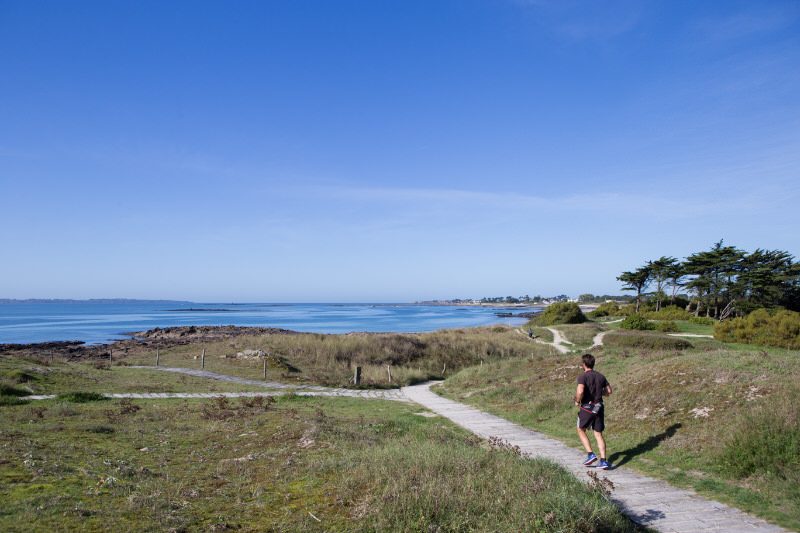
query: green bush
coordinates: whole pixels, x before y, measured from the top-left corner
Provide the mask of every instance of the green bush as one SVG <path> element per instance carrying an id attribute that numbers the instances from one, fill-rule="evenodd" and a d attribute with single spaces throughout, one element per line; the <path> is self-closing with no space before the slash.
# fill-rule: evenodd
<path id="1" fill-rule="evenodd" d="M 593 318 L 598 318 L 610 316 L 618 316 L 620 313 L 620 308 L 618 304 L 614 302 L 607 302 L 598 306 L 595 310 L 587 314 Z"/>
<path id="2" fill-rule="evenodd" d="M 746 316 L 719 322 L 715 325 L 714 336 L 717 340 L 728 342 L 736 342 L 780 347 L 790 349 L 800 349 L 800 313 L 786 310 L 782 310 L 771 313 L 765 309 L 759 309 Z"/>
<path id="3" fill-rule="evenodd" d="M 94 392 L 82 392 L 72 392 L 58 395 L 59 400 L 77 403 L 86 403 L 90 402 L 107 400 L 108 398 L 101 394 Z"/>
<path id="4" fill-rule="evenodd" d="M 27 390 L 17 387 L 5 384 L 0 384 L 0 396 L 9 396 L 18 397 L 27 396 L 31 394 L 31 392 Z"/>
<path id="5" fill-rule="evenodd" d="M 607 335 L 604 339 L 604 345 L 610 347 L 631 348 L 635 348 L 651 350 L 683 350 L 691 348 L 693 345 L 685 339 L 667 336 L 649 332 L 617 331 Z"/>
<path id="6" fill-rule="evenodd" d="M 585 322 L 588 320 L 577 304 L 572 302 L 561 302 L 549 305 L 543 313 L 535 317 L 531 322 L 535 325 L 540 326 L 544 326 L 560 324 L 576 324 Z"/>
<path id="7" fill-rule="evenodd" d="M 637 330 L 651 330 L 655 329 L 655 325 L 645 318 L 642 314 L 635 314 L 628 315 L 620 324 L 620 329 Z"/>
<path id="8" fill-rule="evenodd" d="M 29 403 L 29 401 L 21 397 L 13 396 L 0 395 L 0 406 L 22 405 L 23 404 Z"/>
<path id="9" fill-rule="evenodd" d="M 662 332 L 677 332 L 678 330 L 677 324 L 672 320 L 667 320 L 656 323 L 655 330 Z"/>
<path id="10" fill-rule="evenodd" d="M 667 306 L 657 311 L 652 311 L 643 314 L 649 319 L 662 320 L 688 320 L 692 318 L 692 314 L 676 306 Z"/>
<path id="11" fill-rule="evenodd" d="M 700 317 L 692 316 L 688 319 L 691 323 L 701 325 L 713 325 L 717 323 L 715 319 L 708 317 Z"/>
<path id="12" fill-rule="evenodd" d="M 10 370 L 3 375 L 16 383 L 26 383 L 34 381 L 38 379 L 35 375 L 29 372 L 19 369 Z"/>

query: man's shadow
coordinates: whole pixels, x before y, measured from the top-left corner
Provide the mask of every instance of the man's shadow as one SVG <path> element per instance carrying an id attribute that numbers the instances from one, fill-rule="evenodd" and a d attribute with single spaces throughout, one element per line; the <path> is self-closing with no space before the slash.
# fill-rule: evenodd
<path id="1" fill-rule="evenodd" d="M 609 457 L 610 462 L 616 467 L 622 466 L 637 456 L 643 454 L 652 450 L 659 446 L 661 442 L 672 437 L 682 425 L 681 423 L 676 423 L 668 427 L 664 432 L 650 437 L 644 441 L 633 447 L 623 451 L 615 453 Z"/>

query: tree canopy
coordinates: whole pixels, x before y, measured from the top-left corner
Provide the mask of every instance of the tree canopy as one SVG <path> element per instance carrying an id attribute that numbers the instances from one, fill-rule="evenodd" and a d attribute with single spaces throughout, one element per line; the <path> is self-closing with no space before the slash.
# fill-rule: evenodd
<path id="1" fill-rule="evenodd" d="M 757 308 L 785 308 L 800 311 L 800 264 L 787 251 L 758 249 L 750 253 L 733 246 L 725 245 L 721 239 L 708 250 L 692 253 L 683 261 L 678 261 L 675 257 L 665 256 L 649 261 L 637 269 L 624 272 L 617 278 L 623 285 L 623 290 L 636 291 L 636 310 L 639 311 L 642 297 L 648 295 L 645 291 L 653 283 L 656 289 L 649 295 L 657 312 L 666 298 L 665 288 L 670 286 L 672 302 L 679 288 L 685 288 L 690 298 L 687 310 L 693 310 L 694 314 L 717 318 L 746 314 Z"/>

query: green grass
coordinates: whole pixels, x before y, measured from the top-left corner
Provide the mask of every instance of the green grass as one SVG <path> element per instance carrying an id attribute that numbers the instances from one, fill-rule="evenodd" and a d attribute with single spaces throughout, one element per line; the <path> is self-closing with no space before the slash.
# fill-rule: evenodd
<path id="1" fill-rule="evenodd" d="M 553 342 L 554 338 L 552 332 L 545 328 L 536 326 L 531 328 L 535 336 L 541 340 L 547 342 Z M 524 327 L 523 331 L 527 332 L 528 327 Z"/>
<path id="2" fill-rule="evenodd" d="M 610 333 L 604 337 L 604 346 L 611 348 L 632 348 L 642 350 L 684 350 L 692 348 L 693 344 L 688 340 L 683 338 L 670 336 L 663 333 L 619 329 Z"/>
<path id="3" fill-rule="evenodd" d="M 40 361 L 10 357 L 0 357 L 0 387 L 10 387 L 25 394 L 61 394 L 87 390 L 104 393 L 148 392 L 235 392 L 264 390 L 258 387 L 247 386 L 166 372 L 157 370 L 128 368 L 124 366 L 114 366 L 109 370 L 108 366 L 89 362 Z M 257 380 L 262 376 L 254 376 Z M 25 376 L 21 382 L 19 378 Z M 7 395 L 1 391 L 0 395 Z"/>
<path id="4" fill-rule="evenodd" d="M 125 531 L 218 531 L 229 529 L 244 531 L 635 531 L 598 486 L 588 486 L 550 462 L 522 458 L 511 448 L 490 449 L 487 444 L 444 420 L 418 416 L 419 407 L 389 402 L 291 396 L 274 401 L 261 399 L 184 401 L 144 401 L 116 400 L 79 404 L 49 400 L 27 405 L 1 407 L 0 445 L 4 451 L 0 460 L 0 530 L 9 532 L 38 530 Z"/>
<path id="5" fill-rule="evenodd" d="M 559 330 L 566 339 L 574 344 L 576 348 L 587 348 L 592 346 L 594 337 L 597 333 L 609 329 L 599 323 L 588 322 L 583 324 L 573 324 L 569 325 L 565 324 L 554 326 L 554 329 Z"/>
<path id="6" fill-rule="evenodd" d="M 74 392 L 71 392 L 58 395 L 58 399 L 65 402 L 80 403 L 84 403 L 101 401 L 105 401 L 108 399 L 103 394 L 95 392 L 78 391 Z"/>
<path id="7" fill-rule="evenodd" d="M 678 331 L 682 333 L 687 333 L 707 335 L 713 335 L 714 331 L 713 325 L 698 324 L 687 321 L 682 320 L 678 320 L 674 322 L 678 325 Z"/>
<path id="8" fill-rule="evenodd" d="M 611 460 L 713 497 L 791 528 L 800 528 L 800 459 L 797 398 L 800 386 L 793 378 L 800 352 L 740 345 L 727 345 L 711 339 L 690 339 L 695 348 L 677 351 L 605 346 L 596 352 L 599 370 L 606 374 L 616 391 L 607 401 L 607 436 Z M 557 438 L 576 448 L 580 448 L 574 429 L 575 412 L 571 401 L 579 368 L 578 355 L 522 357 L 464 370 L 446 380 L 441 389 L 446 396 L 474 405 Z"/>

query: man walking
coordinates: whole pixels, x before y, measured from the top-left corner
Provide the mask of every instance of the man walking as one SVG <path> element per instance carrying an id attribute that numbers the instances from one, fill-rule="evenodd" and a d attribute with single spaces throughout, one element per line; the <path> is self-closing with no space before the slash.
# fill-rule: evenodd
<path id="1" fill-rule="evenodd" d="M 606 461 L 606 445 L 602 433 L 604 429 L 604 414 L 603 397 L 613 394 L 611 386 L 602 374 L 593 370 L 595 359 L 591 354 L 586 354 L 581 357 L 583 372 L 577 379 L 577 388 L 574 402 L 579 408 L 577 427 L 577 433 L 587 453 L 587 458 L 583 463 L 586 467 L 597 461 L 598 457 L 592 450 L 586 431 L 590 426 L 593 430 L 600 456 L 599 469 L 608 469 L 612 466 Z"/>

